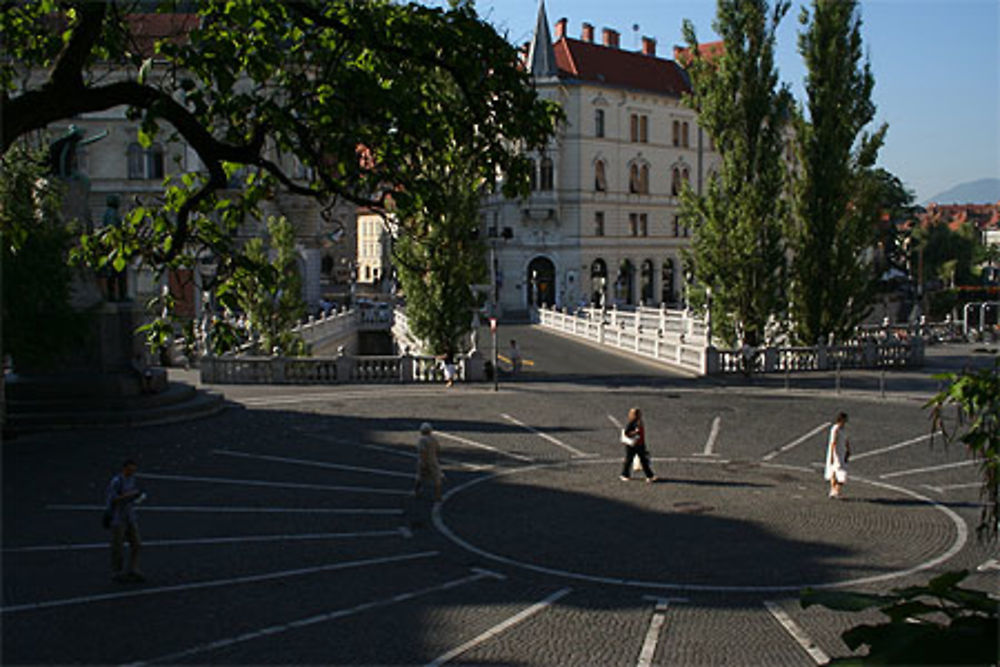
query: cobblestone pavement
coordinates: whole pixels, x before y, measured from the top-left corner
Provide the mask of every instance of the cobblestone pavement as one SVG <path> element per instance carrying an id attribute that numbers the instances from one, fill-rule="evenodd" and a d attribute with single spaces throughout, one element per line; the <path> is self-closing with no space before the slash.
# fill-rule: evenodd
<path id="1" fill-rule="evenodd" d="M 485 386 L 224 387 L 231 406 L 214 418 L 131 430 L 96 429 L 25 436 L 3 444 L 3 663 L 406 664 L 642 665 L 647 664 L 815 664 L 818 658 L 850 654 L 838 635 L 850 626 L 876 617 L 800 608 L 797 591 L 807 585 L 881 591 L 918 582 L 943 571 L 970 568 L 972 586 L 993 590 L 995 558 L 973 535 L 979 515 L 977 469 L 960 448 L 929 442 L 927 415 L 917 394 L 878 400 L 877 394 L 791 391 L 765 386 L 720 386 L 674 378 L 595 379 L 575 381 L 544 375 L 546 355 L 527 334 L 525 356 L 540 363 L 496 392 Z M 109 581 L 107 533 L 98 526 L 104 485 L 127 455 L 140 458 L 140 482 L 150 498 L 140 511 L 146 584 L 121 585 Z M 658 483 L 621 482 L 617 426 L 633 404 L 644 409 Z M 427 419 L 442 438 L 446 496 L 437 508 L 411 496 L 417 427 Z M 855 453 L 844 501 L 828 500 L 820 468 L 828 424 L 837 410 L 847 410 Z M 602 356 L 593 367 L 632 363 Z"/>

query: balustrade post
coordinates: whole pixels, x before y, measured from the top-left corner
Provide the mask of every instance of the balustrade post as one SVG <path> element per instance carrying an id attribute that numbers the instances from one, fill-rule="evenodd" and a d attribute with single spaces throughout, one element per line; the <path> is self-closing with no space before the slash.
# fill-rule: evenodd
<path id="1" fill-rule="evenodd" d="M 400 381 L 405 384 L 414 382 L 414 358 L 407 352 L 400 356 Z"/>
<path id="2" fill-rule="evenodd" d="M 661 302 L 659 310 L 659 326 L 658 328 L 662 331 L 666 331 L 668 318 L 667 313 L 667 307 L 665 303 Z"/>
<path id="3" fill-rule="evenodd" d="M 617 309 L 617 304 L 612 304 L 611 315 L 611 325 L 614 329 L 618 327 L 617 314 L 618 316 Z"/>
<path id="4" fill-rule="evenodd" d="M 763 352 L 764 356 L 764 373 L 775 372 L 778 368 L 778 350 L 771 346 L 764 348 Z"/>
<path id="5" fill-rule="evenodd" d="M 597 341 L 599 345 L 604 345 L 605 341 L 605 324 L 603 318 L 598 321 L 597 328 Z"/>
<path id="6" fill-rule="evenodd" d="M 271 357 L 272 381 L 276 384 L 282 384 L 286 383 L 286 359 L 283 357 Z"/>
<path id="7" fill-rule="evenodd" d="M 816 348 L 817 370 L 828 370 L 829 368 L 828 351 L 826 346 L 822 342 L 818 342 Z"/>

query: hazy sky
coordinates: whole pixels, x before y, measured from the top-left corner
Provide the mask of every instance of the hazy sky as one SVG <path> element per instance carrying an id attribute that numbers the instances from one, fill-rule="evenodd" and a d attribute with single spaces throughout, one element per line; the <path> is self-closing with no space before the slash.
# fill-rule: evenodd
<path id="1" fill-rule="evenodd" d="M 875 78 L 876 123 L 888 122 L 890 127 L 879 162 L 916 192 L 918 203 L 961 182 L 1000 176 L 1000 0 L 861 0 L 863 38 Z M 579 39 L 582 21 L 594 24 L 597 41 L 604 26 L 620 31 L 622 48 L 637 49 L 641 34 L 658 40 L 658 54 L 670 58 L 674 44 L 682 44 L 681 21 L 688 17 L 694 24 L 701 42 L 717 39 L 711 27 L 715 13 L 715 0 L 545 0 L 550 26 L 561 17 L 569 18 L 568 35 Z M 477 10 L 514 44 L 530 40 L 537 14 L 538 0 L 476 0 Z M 782 80 L 791 84 L 796 98 L 801 100 L 804 71 L 797 49 L 801 0 L 795 0 L 779 31 L 778 66 Z M 441 0 L 426 0 L 425 4 L 441 5 Z"/>

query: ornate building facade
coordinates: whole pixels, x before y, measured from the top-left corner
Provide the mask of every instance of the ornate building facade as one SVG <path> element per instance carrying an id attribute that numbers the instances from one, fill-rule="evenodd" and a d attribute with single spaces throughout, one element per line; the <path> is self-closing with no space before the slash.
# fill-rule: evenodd
<path id="1" fill-rule="evenodd" d="M 553 38 L 542 1 L 534 34 L 525 60 L 540 96 L 558 102 L 567 117 L 545 151 L 534 156 L 535 174 L 531 196 L 517 201 L 490 196 L 483 204 L 483 222 L 495 250 L 499 302 L 503 310 L 524 310 L 530 305 L 574 306 L 583 303 L 678 305 L 683 300 L 682 251 L 690 244 L 690 231 L 679 222 L 680 192 L 685 181 L 699 193 L 719 161 L 706 135 L 698 128 L 695 113 L 681 102 L 690 85 L 686 72 L 676 62 L 656 56 L 656 40 L 643 38 L 640 52 L 621 49 L 619 33 L 605 27 L 600 44 L 594 41 L 594 27 L 584 22 L 580 39 L 568 37 L 566 18 L 557 22 Z"/>

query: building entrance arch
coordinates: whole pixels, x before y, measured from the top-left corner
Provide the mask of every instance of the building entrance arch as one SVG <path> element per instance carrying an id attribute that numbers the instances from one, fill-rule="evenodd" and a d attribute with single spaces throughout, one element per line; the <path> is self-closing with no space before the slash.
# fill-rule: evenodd
<path id="1" fill-rule="evenodd" d="M 528 288 L 527 298 L 529 307 L 553 306 L 555 302 L 555 266 L 551 260 L 541 255 L 531 260 L 527 269 L 526 284 Z"/>

